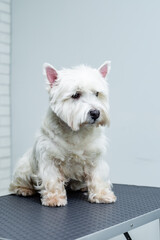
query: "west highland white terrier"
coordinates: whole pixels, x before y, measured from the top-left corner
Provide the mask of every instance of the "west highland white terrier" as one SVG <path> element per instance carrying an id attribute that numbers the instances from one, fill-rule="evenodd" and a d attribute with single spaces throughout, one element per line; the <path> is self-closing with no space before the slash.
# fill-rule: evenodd
<path id="1" fill-rule="evenodd" d="M 109 124 L 109 113 L 108 90 L 108 86 L 105 79 L 110 71 L 110 61 L 106 61 L 99 69 L 94 69 L 90 67 L 82 65 L 74 68 L 57 71 L 54 67 L 49 64 L 45 64 L 43 69 L 47 82 L 47 88 L 49 95 L 49 109 L 43 122 L 38 136 L 33 147 L 19 160 L 11 183 L 9 189 L 14 194 L 26 196 L 33 195 L 36 191 L 40 192 L 42 204 L 46 206 L 62 206 L 67 205 L 66 186 L 68 186 L 73 190 L 88 190 L 88 200 L 93 203 L 111 203 L 117 201 L 112 189 L 112 185 L 109 178 L 109 168 L 105 157 L 107 142 L 104 130 L 104 126 Z"/>

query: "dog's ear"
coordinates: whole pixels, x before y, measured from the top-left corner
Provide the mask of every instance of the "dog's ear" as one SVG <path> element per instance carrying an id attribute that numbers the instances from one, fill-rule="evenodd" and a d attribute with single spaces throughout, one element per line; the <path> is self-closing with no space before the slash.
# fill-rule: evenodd
<path id="1" fill-rule="evenodd" d="M 47 63 L 44 63 L 43 66 L 43 74 L 46 75 L 50 85 L 50 87 L 52 87 L 58 76 L 57 70 L 51 65 Z"/>
<path id="2" fill-rule="evenodd" d="M 109 73 L 111 68 L 111 61 L 107 61 L 103 63 L 99 68 L 100 69 L 98 69 L 104 79 Z"/>

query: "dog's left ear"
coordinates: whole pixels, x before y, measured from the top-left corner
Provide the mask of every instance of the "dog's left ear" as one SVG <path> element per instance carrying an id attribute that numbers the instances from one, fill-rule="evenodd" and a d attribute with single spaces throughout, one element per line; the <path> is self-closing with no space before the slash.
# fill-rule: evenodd
<path id="1" fill-rule="evenodd" d="M 103 63 L 99 68 L 100 69 L 98 69 L 104 79 L 109 73 L 111 68 L 111 61 L 107 61 Z"/>
<path id="2" fill-rule="evenodd" d="M 46 75 L 50 85 L 50 87 L 52 87 L 58 76 L 57 70 L 51 65 L 47 63 L 44 63 L 43 66 L 43 71 L 44 75 Z"/>

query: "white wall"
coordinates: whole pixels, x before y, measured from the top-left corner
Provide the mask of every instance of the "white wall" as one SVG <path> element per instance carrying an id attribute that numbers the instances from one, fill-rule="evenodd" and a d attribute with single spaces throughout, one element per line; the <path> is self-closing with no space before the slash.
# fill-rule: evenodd
<path id="1" fill-rule="evenodd" d="M 11 164 L 10 151 L 10 34 L 10 18 L 11 12 L 10 5 L 10 0 L 0 0 L 0 195 L 3 195 L 8 193 L 8 185 L 10 181 L 10 168 Z"/>
<path id="2" fill-rule="evenodd" d="M 79 1 L 71 0 L 65 1 L 61 0 L 57 1 L 49 0 L 26 0 L 12 0 L 12 18 L 13 22 L 12 27 L 12 96 L 12 159 L 14 164 L 27 148 L 33 144 L 35 133 L 39 127 L 42 119 L 47 107 L 48 101 L 42 74 L 42 64 L 47 61 L 51 63 L 57 68 L 66 67 L 83 63 L 87 63 L 94 67 L 98 67 L 104 60 L 112 59 L 112 69 L 109 80 L 110 86 L 111 126 L 107 133 L 110 139 L 110 145 L 108 154 L 108 158 L 111 168 L 111 176 L 113 182 L 156 186 L 160 186 L 159 170 L 160 166 L 160 93 L 159 95 L 160 83 L 159 59 L 160 53 L 160 34 L 159 30 L 160 14 L 159 15 L 160 4 L 159 0 L 147 0 L 135 1 L 119 0 L 115 1 L 109 0 L 83 0 Z M 151 229 L 147 227 L 142 231 L 135 230 L 136 239 L 143 239 L 145 233 L 145 240 L 149 240 L 153 230 L 153 240 L 157 239 L 157 223 L 150 225 Z"/>

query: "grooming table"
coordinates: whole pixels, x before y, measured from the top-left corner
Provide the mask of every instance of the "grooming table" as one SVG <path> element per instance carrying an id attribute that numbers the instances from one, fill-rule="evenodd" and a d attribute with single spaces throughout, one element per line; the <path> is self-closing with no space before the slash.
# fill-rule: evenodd
<path id="1" fill-rule="evenodd" d="M 25 240 L 66 240 L 79 239 L 84 240 L 88 239 L 99 240 L 106 240 L 111 238 L 120 234 L 124 234 L 124 239 L 131 239 L 128 233 L 128 231 L 152 221 L 160 218 L 160 188 L 128 185 L 114 184 L 113 189 L 117 197 L 117 202 L 113 204 L 92 204 L 87 201 L 87 195 L 81 192 L 73 192 L 69 191 L 67 192 L 68 200 L 67 206 L 63 207 L 46 207 L 41 205 L 40 196 L 36 195 L 31 197 L 23 197 L 12 195 L 0 197 L 0 239 Z"/>

